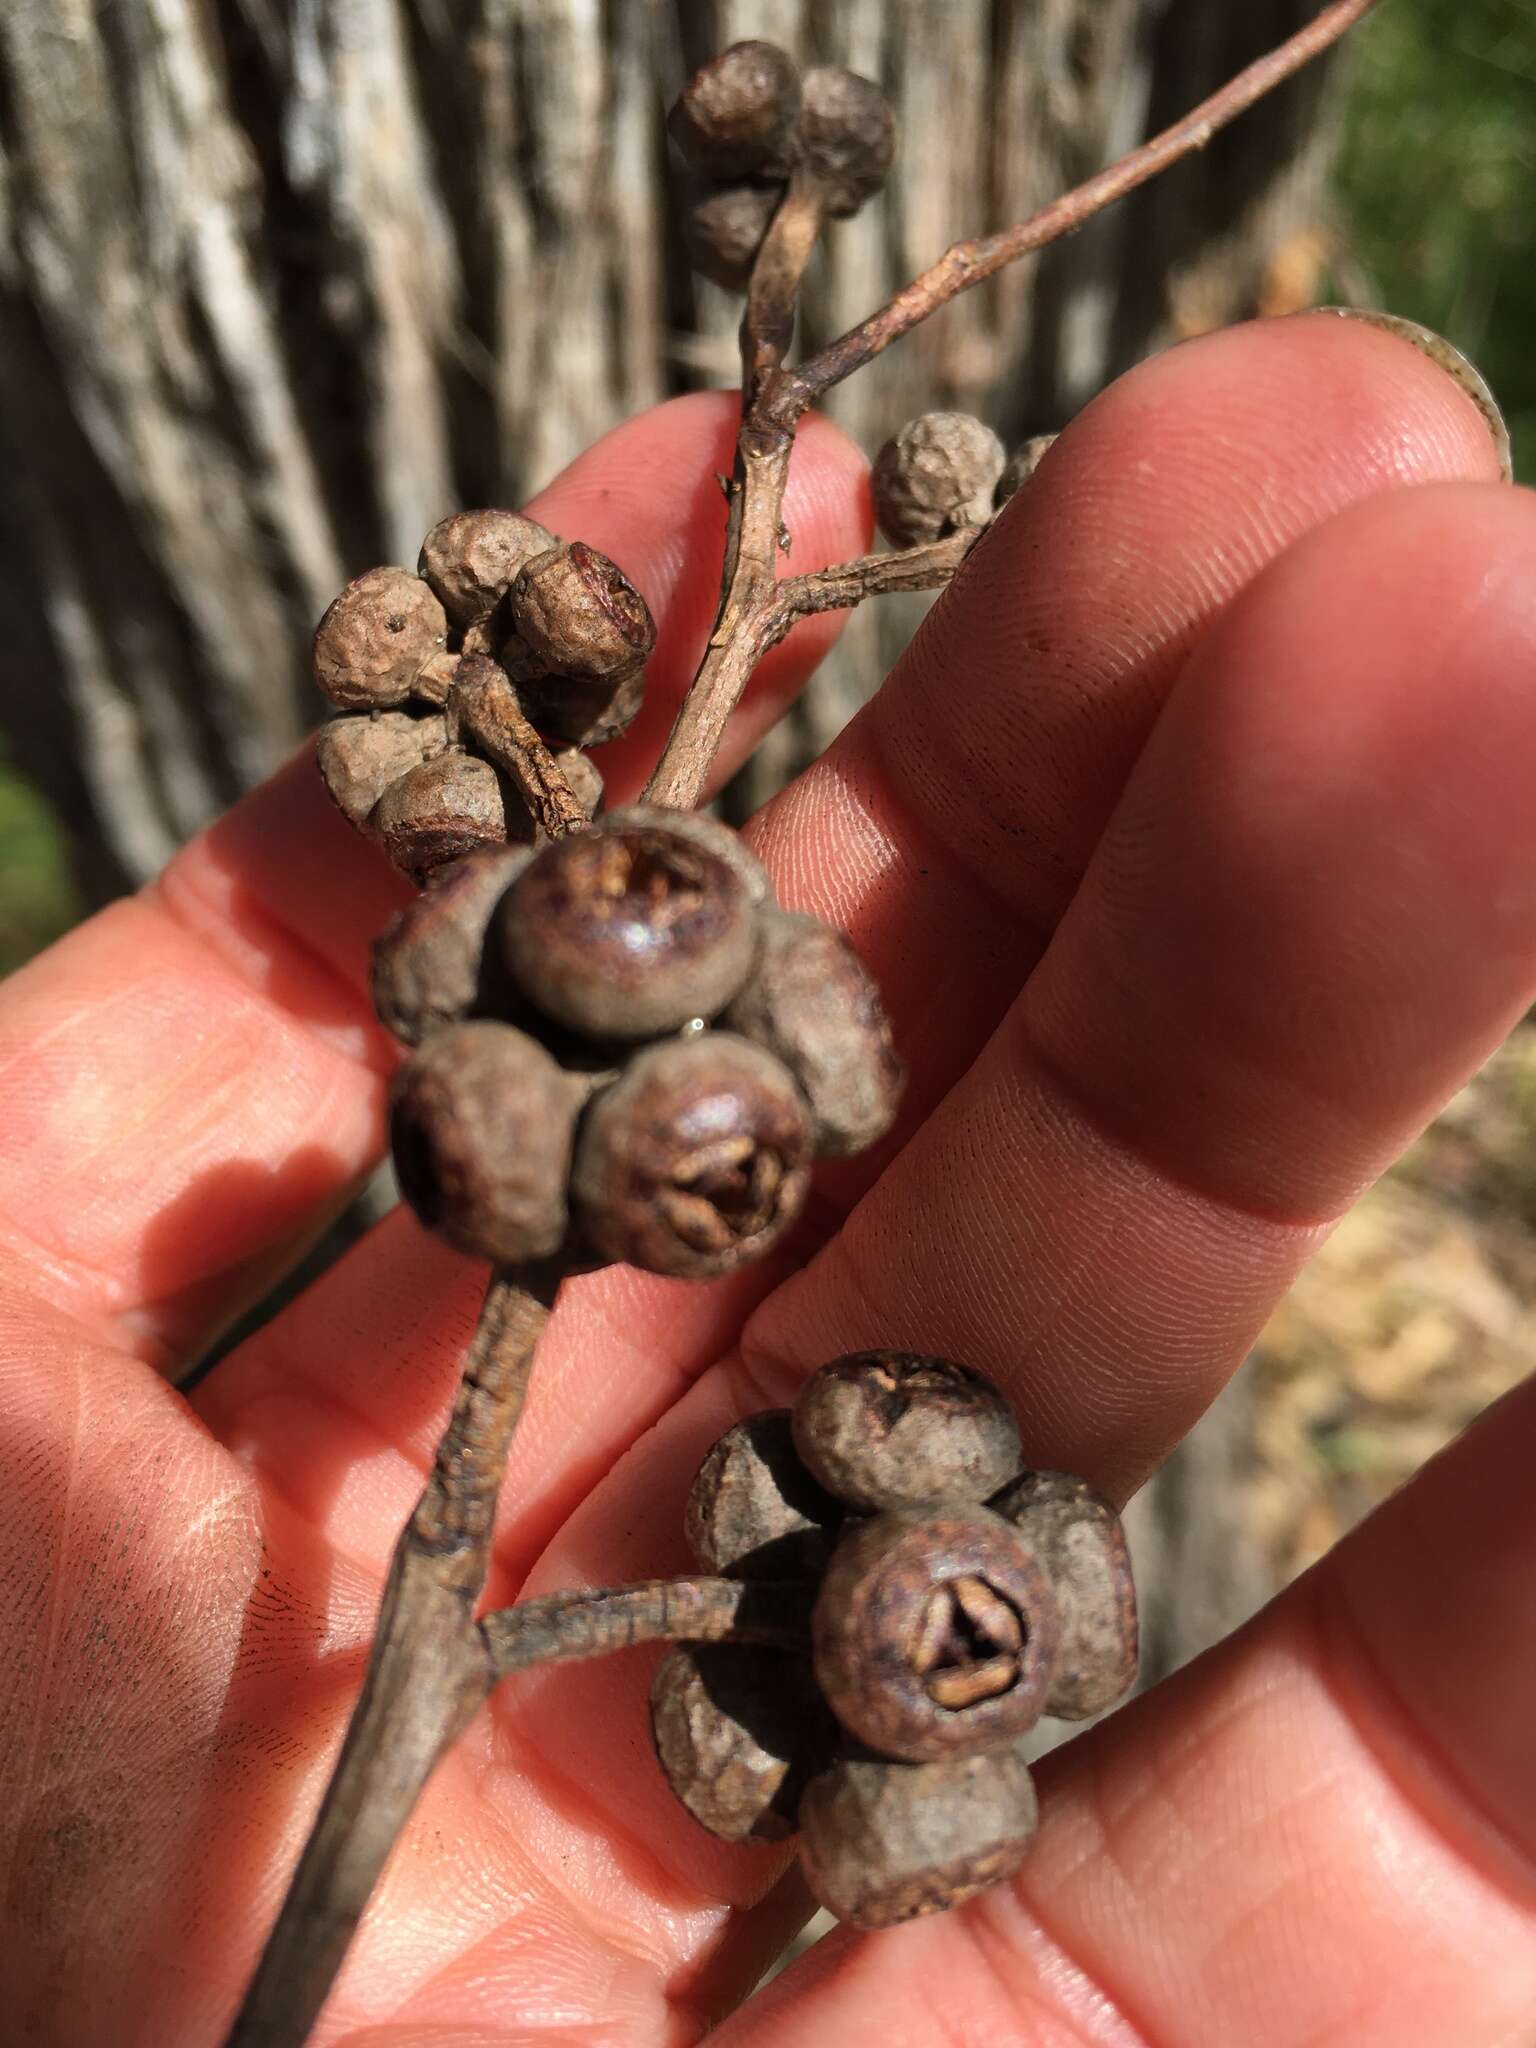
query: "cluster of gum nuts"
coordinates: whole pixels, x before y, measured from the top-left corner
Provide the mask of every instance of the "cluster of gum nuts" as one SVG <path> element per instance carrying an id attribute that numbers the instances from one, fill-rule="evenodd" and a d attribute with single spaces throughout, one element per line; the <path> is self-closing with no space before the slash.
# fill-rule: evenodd
<path id="1" fill-rule="evenodd" d="M 771 1250 L 802 1208 L 814 1157 L 862 1150 L 890 1128 L 903 1080 L 877 991 L 846 939 L 828 924 L 778 908 L 766 873 L 733 831 L 707 816 L 636 806 L 539 843 L 507 769 L 521 728 L 572 746 L 560 765 L 595 811 L 601 786 L 580 748 L 614 736 L 639 708 L 654 629 L 643 600 L 610 560 L 510 512 L 480 510 L 445 519 L 426 537 L 418 575 L 382 568 L 354 580 L 328 610 L 314 638 L 316 680 L 343 712 L 319 734 L 317 758 L 336 802 L 425 888 L 374 947 L 374 1001 L 383 1023 L 414 1052 L 395 1076 L 390 1137 L 401 1191 L 420 1219 L 460 1251 L 509 1265 L 558 1260 L 567 1272 L 618 1260 L 673 1278 L 714 1279 Z"/>
<path id="2" fill-rule="evenodd" d="M 1016 1420 L 996 1387 L 973 1370 L 933 1358 L 877 1351 L 840 1358 L 812 1375 L 793 1409 L 766 1412 L 734 1425 L 707 1454 L 687 1499 L 686 1536 L 701 1567 L 735 1576 L 803 1585 L 809 1652 L 731 1645 L 678 1647 L 659 1665 L 650 1696 L 654 1746 L 672 1790 L 703 1827 L 726 1840 L 780 1839 L 798 1830 L 801 1861 L 816 1899 L 845 1922 L 874 1929 L 950 1907 L 1017 1870 L 1034 1836 L 1037 1807 L 1023 1740 L 1043 1714 L 1078 1720 L 1112 1708 L 1134 1683 L 1137 1655 L 1136 1603 L 1122 1527 L 1112 1507 L 1079 1478 L 1024 1469 Z"/>
<path id="3" fill-rule="evenodd" d="M 854 215 L 881 188 L 893 159 L 895 131 L 892 109 L 878 83 L 839 67 L 816 67 L 801 73 L 786 51 L 765 40 L 737 43 L 700 68 L 679 96 L 669 114 L 669 129 L 693 180 L 685 215 L 688 250 L 694 269 L 726 289 L 742 290 L 791 176 L 796 170 L 815 178 L 826 213 L 836 220 Z M 1033 474 L 1054 435 L 1033 436 L 1009 456 L 993 430 L 969 414 L 943 410 L 918 416 L 885 444 L 874 465 L 875 507 L 883 533 L 898 548 L 936 541 L 966 526 L 982 526 Z"/>

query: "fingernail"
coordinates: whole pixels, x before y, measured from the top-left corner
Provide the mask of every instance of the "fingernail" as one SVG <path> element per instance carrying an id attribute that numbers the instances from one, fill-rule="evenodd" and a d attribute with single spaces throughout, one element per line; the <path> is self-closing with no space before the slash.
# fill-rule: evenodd
<path id="1" fill-rule="evenodd" d="M 1316 309 L 1343 318 L 1359 320 L 1401 337 L 1444 371 L 1475 404 L 1485 420 L 1495 444 L 1504 481 L 1513 482 L 1512 446 L 1508 426 L 1487 382 L 1468 357 L 1445 338 L 1426 326 L 1384 311 L 1351 307 L 1332 306 Z"/>

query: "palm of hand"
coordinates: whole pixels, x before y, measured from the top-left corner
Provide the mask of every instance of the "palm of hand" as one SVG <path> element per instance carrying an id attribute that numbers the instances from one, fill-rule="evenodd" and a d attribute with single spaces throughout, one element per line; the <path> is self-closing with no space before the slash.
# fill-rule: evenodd
<path id="1" fill-rule="evenodd" d="M 874 704 L 758 828 L 785 896 L 845 925 L 884 987 L 914 1079 L 899 1144 L 826 1176 L 799 1258 L 700 1290 L 615 1271 L 575 1284 L 555 1318 L 508 1475 L 491 1599 L 684 1569 L 679 1504 L 705 1444 L 837 1352 L 888 1341 L 969 1359 L 1009 1386 L 1032 1458 L 1131 1491 L 1216 1391 L 1317 1236 L 1501 1035 L 1536 990 L 1533 641 L 1531 504 L 1500 490 L 1482 424 L 1453 386 L 1392 338 L 1308 320 L 1215 338 L 1152 363 L 1090 409 L 986 546 Z M 151 893 L 104 915 L 13 981 L 0 1008 L 6 1483 L 0 1505 L 5 1677 L 6 2000 L 17 2039 L 101 2044 L 217 2041 L 296 1854 L 355 1690 L 389 1547 L 418 1490 L 476 1308 L 480 1274 L 395 1215 L 185 1402 L 160 1377 L 293 1253 L 373 1156 L 388 1051 L 365 1015 L 366 944 L 400 894 L 298 764 L 187 851 Z M 1510 1635 L 1536 1584 L 1536 1522 L 1522 1493 L 1530 1395 L 1518 1397 L 1235 1642 L 1052 1760 L 1041 1841 L 1019 1881 L 962 1912 L 866 1943 L 839 1935 L 721 2027 L 730 2044 L 839 2042 L 874 2026 L 892 2043 L 1512 2042 L 1536 2004 L 1536 1791 L 1526 1741 L 1536 1638 Z M 317 2038 L 356 2043 L 682 2042 L 735 2005 L 801 1910 L 779 1852 L 726 1850 L 678 1812 L 645 1751 L 645 1657 L 532 1674 L 505 1688 L 440 1770 L 377 1897 Z M 694 400 L 633 422 L 576 465 L 534 509 L 623 559 L 662 620 L 652 707 L 612 756 L 615 799 L 639 781 L 707 621 L 728 401 Z M 810 423 L 787 506 L 800 563 L 852 554 L 863 541 L 862 465 L 836 434 Z M 813 665 L 831 629 L 812 621 L 767 663 L 736 750 Z"/>

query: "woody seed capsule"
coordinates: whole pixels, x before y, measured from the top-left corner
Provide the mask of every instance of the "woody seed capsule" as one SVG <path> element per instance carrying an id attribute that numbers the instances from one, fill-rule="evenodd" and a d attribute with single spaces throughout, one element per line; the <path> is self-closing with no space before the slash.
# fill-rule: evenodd
<path id="1" fill-rule="evenodd" d="M 386 790 L 369 817 L 368 827 L 380 840 L 393 865 L 419 882 L 436 868 L 486 846 L 504 844 L 506 837 L 506 813 L 499 780 L 490 765 L 456 749 L 449 749 L 397 779 Z"/>
<path id="2" fill-rule="evenodd" d="M 474 853 L 436 871 L 421 894 L 399 914 L 374 943 L 372 958 L 372 994 L 377 1015 L 394 1036 L 413 1047 L 474 1011 L 506 1008 L 505 991 L 498 987 L 499 949 L 485 947 L 486 932 L 496 907 L 532 855 L 526 848 L 496 847 Z"/>
<path id="3" fill-rule="evenodd" d="M 800 1802 L 801 1859 L 810 1888 L 817 1901 L 847 1924 L 873 1930 L 948 1909 L 1011 1875 L 1022 1863 L 1037 1830 L 1037 1803 L 1028 1765 L 1020 1747 L 1010 1747 L 980 1755 L 913 1765 L 876 1758 L 843 1758 L 811 1781 Z"/>
<path id="4" fill-rule="evenodd" d="M 1000 1748 L 1028 1732 L 1042 1713 L 1057 1653 L 1059 1623 L 1050 1583 L 1015 1529 L 983 1507 L 937 1502 L 924 1510 L 887 1511 L 844 1532 L 821 1584 L 812 1619 L 815 1672 L 832 1711 L 852 1735 L 885 1755 L 918 1762 Z"/>
<path id="5" fill-rule="evenodd" d="M 895 151 L 894 115 L 884 92 L 876 82 L 841 67 L 819 67 L 808 71 L 803 79 L 797 136 L 803 163 L 821 182 L 828 212 L 835 218 L 853 215 L 883 185 Z"/>
<path id="6" fill-rule="evenodd" d="M 887 539 L 898 548 L 935 541 L 961 527 L 985 524 L 992 512 L 994 491 L 1007 459 L 1000 439 L 980 421 L 965 413 L 937 411 L 910 420 L 881 450 L 874 465 L 872 482 L 877 520 Z"/>
<path id="7" fill-rule="evenodd" d="M 685 86 L 668 115 L 669 133 L 690 162 L 714 179 L 733 179 L 756 174 L 787 174 L 790 137 L 801 96 L 796 66 L 783 50 L 768 42 L 751 40 L 734 44 L 704 65 Z"/>
<path id="8" fill-rule="evenodd" d="M 933 1501 L 984 1501 L 1018 1473 L 1022 1455 L 1016 1419 L 998 1389 L 967 1367 L 916 1354 L 871 1352 L 846 1356 L 824 1366 L 805 1384 L 793 1411 L 794 1442 L 808 1471 L 839 1498 L 863 1510 L 911 1506 Z"/>
<path id="9" fill-rule="evenodd" d="M 545 1015 L 589 1036 L 633 1041 L 677 1029 L 697 1017 L 712 1018 L 739 989 L 752 964 L 757 941 L 755 921 L 739 874 L 716 855 L 667 826 L 605 824 L 541 849 L 508 898 L 498 922 L 506 958 L 518 985 Z"/>
<path id="10" fill-rule="evenodd" d="M 1045 455 L 1060 436 L 1053 433 L 1033 437 L 1022 443 L 1008 458 L 994 489 L 994 507 L 999 508 L 1033 477 Z"/>
<path id="11" fill-rule="evenodd" d="M 457 513 L 440 521 L 428 533 L 422 545 L 417 570 L 441 600 L 449 621 L 465 629 L 494 608 L 528 560 L 558 544 L 554 535 L 536 522 L 509 510 L 483 509 Z"/>
<path id="12" fill-rule="evenodd" d="M 781 1065 L 761 1049 L 725 1033 L 707 1031 L 654 1045 L 633 1058 L 618 1080 L 596 1097 L 582 1121 L 572 1175 L 572 1204 L 587 1241 L 603 1256 L 674 1278 L 713 1279 L 767 1254 L 799 1212 L 808 1186 L 810 1151 L 809 1117 L 798 1091 Z"/>
<path id="13" fill-rule="evenodd" d="M 507 598 L 514 634 L 501 648 L 502 663 L 517 684 L 526 714 L 538 728 L 578 745 L 599 745 L 615 736 L 631 722 L 643 698 L 643 668 L 655 642 L 655 623 L 642 596 L 608 557 L 580 542 L 550 548 L 522 568 Z"/>
<path id="14" fill-rule="evenodd" d="M 705 191 L 693 200 L 684 219 L 689 258 L 693 268 L 726 290 L 745 289 L 759 249 L 782 196 L 781 186 L 736 184 Z"/>
<path id="15" fill-rule="evenodd" d="M 311 656 L 315 680 L 327 696 L 344 710 L 387 709 L 403 703 L 411 694 L 419 674 L 442 649 L 448 622 L 442 606 L 428 584 L 397 567 L 374 568 L 348 584 L 327 609 L 315 632 Z"/>
<path id="16" fill-rule="evenodd" d="M 402 711 L 386 711 L 371 716 L 351 714 L 335 718 L 320 729 L 316 739 L 316 761 L 332 798 L 351 823 L 361 828 L 386 789 L 401 776 L 443 750 L 448 741 L 443 717 L 433 713 L 418 717 Z"/>
<path id="17" fill-rule="evenodd" d="M 459 1024 L 434 1034 L 398 1071 L 392 1093 L 391 1143 L 402 1194 L 422 1223 L 463 1253 L 505 1263 L 545 1258 L 560 1248 L 567 1227 L 566 1183 L 574 1125 L 583 1090 L 533 1039 L 507 1025 L 486 1021 Z"/>
<path id="18" fill-rule="evenodd" d="M 790 1654 L 741 1645 L 695 1646 L 674 1649 L 659 1666 L 650 1693 L 652 1743 L 669 1785 L 696 1821 L 723 1840 L 780 1840 L 794 1831 L 801 1790 L 812 1772 L 825 1767 L 835 1747 L 835 1729 L 804 1662 Z"/>
<path id="19" fill-rule="evenodd" d="M 1052 1580 L 1061 1621 L 1061 1644 L 1045 1710 L 1058 1718 L 1081 1719 L 1109 1710 L 1128 1694 L 1135 1681 L 1138 1658 L 1137 1604 L 1123 1527 L 1114 1507 L 1083 1480 L 1063 1473 L 1030 1472 L 1017 1479 L 992 1501 L 993 1510 L 1017 1528 Z"/>
<path id="20" fill-rule="evenodd" d="M 721 1020 L 724 1026 L 765 1046 L 783 1060 L 807 1098 L 815 1118 L 817 1155 L 841 1155 L 862 1151 L 889 1131 L 899 1103 L 904 1078 L 878 991 L 845 935 L 814 917 L 775 910 L 762 916 L 759 962 Z"/>
<path id="21" fill-rule="evenodd" d="M 842 1507 L 806 1470 L 793 1446 L 789 1410 L 771 1410 L 744 1419 L 725 1432 L 707 1453 L 691 1486 L 685 1509 L 685 1533 L 694 1559 L 707 1571 L 783 1579 L 820 1571 L 830 1552 L 831 1537 L 842 1517 Z"/>

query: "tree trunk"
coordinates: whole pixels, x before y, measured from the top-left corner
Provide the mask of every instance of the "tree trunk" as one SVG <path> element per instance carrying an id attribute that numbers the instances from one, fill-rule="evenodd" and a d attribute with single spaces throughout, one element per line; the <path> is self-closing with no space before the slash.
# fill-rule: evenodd
<path id="1" fill-rule="evenodd" d="M 520 499 L 612 423 L 672 392 L 735 379 L 738 303 L 689 274 L 674 225 L 663 111 L 688 69 L 734 38 L 756 34 L 881 77 L 899 112 L 900 157 L 884 198 L 834 231 L 808 282 L 804 328 L 813 343 L 843 329 L 958 236 L 1013 220 L 1159 125 L 1316 11 L 1314 0 L 833 0 L 98 0 L 6 0 L 0 11 L 0 438 L 0 712 L 13 756 L 67 820 L 86 893 L 97 900 L 152 873 L 183 837 L 281 759 L 320 712 L 305 669 L 312 623 L 345 577 L 380 560 L 413 563 L 421 534 L 448 509 Z M 1247 314 L 1274 288 L 1276 258 L 1320 218 L 1326 77 L 1314 71 L 1272 98 L 1196 160 L 1054 250 L 961 299 L 834 397 L 833 412 L 872 451 L 906 416 L 936 403 L 981 411 L 1010 439 L 1058 426 L 1110 375 L 1170 336 Z M 756 802 L 834 731 L 883 674 L 912 627 L 913 604 L 860 612 L 825 675 L 748 772 L 737 802 Z"/>

